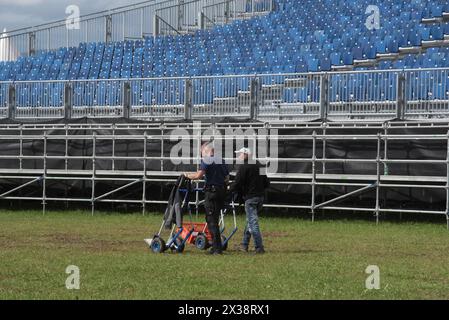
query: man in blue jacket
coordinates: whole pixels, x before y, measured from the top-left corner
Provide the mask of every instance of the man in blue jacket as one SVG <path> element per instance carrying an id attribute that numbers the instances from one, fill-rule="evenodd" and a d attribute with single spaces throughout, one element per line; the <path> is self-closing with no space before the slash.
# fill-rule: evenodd
<path id="1" fill-rule="evenodd" d="M 222 254 L 222 244 L 219 226 L 220 213 L 222 209 L 224 209 L 226 193 L 226 188 L 229 181 L 229 170 L 223 159 L 215 156 L 214 153 L 214 148 L 212 143 L 208 143 L 203 146 L 202 151 L 202 159 L 199 171 L 195 173 L 185 173 L 186 177 L 192 180 L 197 180 L 205 178 L 205 188 L 204 186 L 205 198 L 206 221 L 212 236 L 212 248 L 210 252 L 212 254 Z"/>

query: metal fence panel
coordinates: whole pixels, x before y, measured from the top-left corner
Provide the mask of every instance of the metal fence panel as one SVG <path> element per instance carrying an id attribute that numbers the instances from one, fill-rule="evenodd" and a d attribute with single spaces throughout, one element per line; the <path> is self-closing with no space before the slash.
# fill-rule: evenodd
<path id="1" fill-rule="evenodd" d="M 131 95 L 131 116 L 138 118 L 184 118 L 185 90 L 185 78 L 173 78 L 171 79 L 146 79 L 130 80 Z"/>
<path id="2" fill-rule="evenodd" d="M 52 81 L 46 81 L 44 82 L 19 82 L 14 84 L 15 90 L 15 104 L 16 108 L 15 113 L 16 118 L 24 118 L 28 119 L 41 118 L 59 118 L 64 117 L 64 82 Z"/>
<path id="3" fill-rule="evenodd" d="M 276 117 L 294 117 L 315 118 L 319 116 L 320 106 L 320 81 L 321 75 L 317 74 L 276 74 L 272 75 L 266 75 L 260 76 L 261 90 L 260 96 L 261 98 L 259 109 L 259 116 Z"/>
<path id="4" fill-rule="evenodd" d="M 0 83 L 0 118 L 4 118 L 8 117 L 8 110 L 9 92 L 9 88 L 11 84 L 9 83 Z"/>
<path id="5" fill-rule="evenodd" d="M 332 73 L 329 80 L 329 109 L 328 116 L 346 117 L 369 116 L 373 117 L 377 116 L 381 117 L 384 116 L 391 117 L 396 114 L 397 100 L 397 91 L 398 71 L 380 72 L 350 72 L 338 74 Z"/>
<path id="6" fill-rule="evenodd" d="M 406 83 L 406 115 L 412 118 L 426 116 L 447 117 L 449 113 L 449 70 L 445 69 L 439 70 L 415 70 L 407 72 Z"/>
<path id="7" fill-rule="evenodd" d="M 190 112 L 193 118 L 236 117 L 246 118 L 254 116 L 266 119 L 293 119 L 312 120 L 325 117 L 342 120 L 349 119 L 371 120 L 390 119 L 404 115 L 404 119 L 449 117 L 449 69 L 402 70 L 290 74 L 276 74 L 163 78 L 57 81 L 36 81 L 0 82 L 0 110 L 7 112 L 9 87 L 12 83 L 16 91 L 15 98 L 17 117 L 28 118 L 38 117 L 49 118 L 58 118 L 64 116 L 64 110 L 67 103 L 64 98 L 64 88 L 68 84 L 72 91 L 70 95 L 73 117 L 120 117 L 128 115 L 125 108 L 130 107 L 130 116 L 135 118 L 162 119 L 186 118 Z M 0 117 L 8 114 L 0 112 Z"/>
<path id="8" fill-rule="evenodd" d="M 193 101 L 193 110 L 192 115 L 198 118 L 209 117 L 249 117 L 250 102 L 249 86 L 251 77 L 247 76 L 227 76 L 225 77 L 201 77 L 192 79 Z"/>
<path id="9" fill-rule="evenodd" d="M 73 82 L 72 107 L 72 118 L 87 117 L 119 117 L 123 116 L 123 86 L 124 82 L 121 80 L 93 80 L 89 81 L 77 81 Z"/>

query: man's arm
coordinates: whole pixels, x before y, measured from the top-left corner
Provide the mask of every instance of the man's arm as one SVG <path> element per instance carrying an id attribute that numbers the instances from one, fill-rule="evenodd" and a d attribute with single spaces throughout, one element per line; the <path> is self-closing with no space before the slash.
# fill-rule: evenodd
<path id="1" fill-rule="evenodd" d="M 231 184 L 230 189 L 231 192 L 236 192 L 240 194 L 242 192 L 243 180 L 244 180 L 242 172 L 243 171 L 241 166 L 240 166 L 237 171 L 235 179 L 233 183 Z"/>
<path id="2" fill-rule="evenodd" d="M 199 172 L 193 173 L 184 173 L 184 176 L 189 179 L 192 180 L 199 180 L 203 178 L 205 174 L 205 171 L 201 170 L 197 171 Z"/>

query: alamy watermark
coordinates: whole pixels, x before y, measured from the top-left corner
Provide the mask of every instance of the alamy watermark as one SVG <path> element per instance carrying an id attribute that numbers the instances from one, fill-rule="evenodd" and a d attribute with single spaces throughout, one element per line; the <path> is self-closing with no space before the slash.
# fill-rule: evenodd
<path id="1" fill-rule="evenodd" d="M 71 6 L 67 6 L 65 11 L 66 15 L 68 15 L 66 18 L 66 28 L 69 30 L 79 30 L 80 28 L 80 8 L 76 5 L 69 5 Z"/>
<path id="2" fill-rule="evenodd" d="M 365 269 L 365 273 L 369 275 L 366 279 L 365 282 L 365 286 L 367 290 L 374 290 L 372 289 L 379 290 L 380 288 L 380 268 L 376 265 L 370 265 Z"/>
<path id="3" fill-rule="evenodd" d="M 369 30 L 378 30 L 381 28 L 380 19 L 380 9 L 378 6 L 374 5 L 369 5 L 364 13 L 370 15 L 366 18 L 365 27 Z"/>
<path id="4" fill-rule="evenodd" d="M 220 130 L 210 128 L 203 130 L 200 122 L 194 122 L 193 126 L 193 130 L 181 129 L 175 129 L 170 134 L 170 142 L 177 142 L 170 150 L 170 160 L 175 165 L 187 165 L 198 164 L 201 160 L 201 148 L 206 142 L 214 147 L 214 158 L 223 160 L 226 164 L 240 164 L 243 160 L 236 158 L 235 151 L 245 147 L 251 149 L 251 156 L 246 160 L 250 163 L 259 162 L 263 167 L 263 172 L 276 173 L 278 170 L 278 157 L 279 153 L 278 140 L 278 129 L 256 128 L 250 128 L 246 129 L 238 128 L 227 128 Z"/>
<path id="5" fill-rule="evenodd" d="M 79 290 L 80 288 L 80 270 L 78 266 L 72 265 L 70 265 L 66 268 L 65 273 L 69 275 L 66 279 L 65 285 L 68 290 Z"/>

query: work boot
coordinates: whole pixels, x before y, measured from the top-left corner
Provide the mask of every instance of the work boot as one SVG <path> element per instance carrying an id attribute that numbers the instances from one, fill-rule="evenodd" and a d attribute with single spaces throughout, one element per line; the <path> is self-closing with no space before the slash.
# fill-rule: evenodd
<path id="1" fill-rule="evenodd" d="M 255 253 L 258 254 L 264 254 L 265 252 L 264 248 L 256 248 Z"/>
<path id="2" fill-rule="evenodd" d="M 243 245 L 239 245 L 237 249 L 238 251 L 247 253 L 248 251 L 248 246 Z"/>

